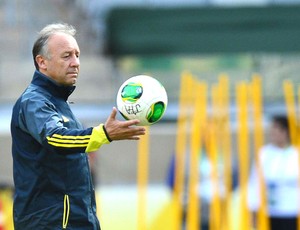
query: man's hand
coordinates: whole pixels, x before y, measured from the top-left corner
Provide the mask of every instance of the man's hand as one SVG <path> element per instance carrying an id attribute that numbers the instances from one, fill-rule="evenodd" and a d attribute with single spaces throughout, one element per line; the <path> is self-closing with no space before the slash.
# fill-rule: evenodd
<path id="1" fill-rule="evenodd" d="M 145 134 L 145 129 L 144 127 L 136 126 L 139 122 L 140 121 L 136 119 L 127 121 L 120 121 L 116 119 L 117 110 L 114 106 L 112 112 L 106 121 L 104 125 L 105 128 L 108 136 L 111 140 L 140 140 L 139 136 Z"/>

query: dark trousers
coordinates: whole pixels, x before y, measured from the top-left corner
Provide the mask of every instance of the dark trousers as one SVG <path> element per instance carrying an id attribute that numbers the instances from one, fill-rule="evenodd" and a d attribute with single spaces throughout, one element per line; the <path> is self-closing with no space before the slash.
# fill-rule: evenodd
<path id="1" fill-rule="evenodd" d="M 271 217 L 270 220 L 271 230 L 297 230 L 297 217 L 286 218 L 276 217 Z"/>

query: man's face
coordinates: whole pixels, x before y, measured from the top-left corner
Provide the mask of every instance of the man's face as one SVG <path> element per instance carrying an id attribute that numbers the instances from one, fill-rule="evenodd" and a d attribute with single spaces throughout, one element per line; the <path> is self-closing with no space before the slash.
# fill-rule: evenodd
<path id="1" fill-rule="evenodd" d="M 285 147 L 289 142 L 289 138 L 288 135 L 287 130 L 286 130 L 278 125 L 277 123 L 273 122 L 271 126 L 270 133 L 271 142 L 277 146 L 281 147 Z"/>
<path id="2" fill-rule="evenodd" d="M 80 51 L 77 43 L 74 37 L 63 33 L 58 33 L 51 36 L 48 41 L 48 52 L 51 58 L 44 57 L 44 64 L 40 69 L 41 72 L 54 80 L 58 83 L 62 85 L 71 86 L 76 83 L 79 72 L 79 68 L 80 64 L 79 57 Z"/>

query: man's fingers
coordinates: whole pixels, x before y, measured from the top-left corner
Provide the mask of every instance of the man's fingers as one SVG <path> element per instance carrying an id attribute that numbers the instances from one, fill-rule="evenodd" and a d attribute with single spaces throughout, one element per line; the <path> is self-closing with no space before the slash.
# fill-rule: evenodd
<path id="1" fill-rule="evenodd" d="M 110 115 L 111 120 L 112 119 L 115 119 L 116 118 L 117 110 L 114 106 Z"/>
<path id="2" fill-rule="evenodd" d="M 139 120 L 135 119 L 133 120 L 129 120 L 124 122 L 124 126 L 129 126 L 127 127 L 137 125 L 141 122 Z"/>
<path id="3" fill-rule="evenodd" d="M 140 137 L 139 136 L 135 136 L 131 138 L 129 139 L 131 140 L 140 140 Z"/>

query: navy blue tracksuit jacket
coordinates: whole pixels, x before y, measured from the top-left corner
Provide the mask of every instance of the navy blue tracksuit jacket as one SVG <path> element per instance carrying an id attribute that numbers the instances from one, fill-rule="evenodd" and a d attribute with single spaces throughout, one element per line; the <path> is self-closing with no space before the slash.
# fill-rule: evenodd
<path id="1" fill-rule="evenodd" d="M 89 149 L 93 151 L 108 141 L 102 124 L 97 128 L 90 128 L 84 129 L 80 123 L 74 116 L 67 101 L 68 97 L 73 91 L 75 87 L 69 87 L 61 86 L 38 71 L 35 71 L 32 82 L 14 105 L 11 123 L 13 167 L 15 190 L 13 213 L 15 230 L 52 229 L 50 230 L 62 229 L 99 230 L 100 226 L 96 213 L 95 195 L 90 172 L 87 153 Z M 92 140 L 97 133 L 99 138 Z M 95 149 L 91 148 L 94 144 Z"/>

